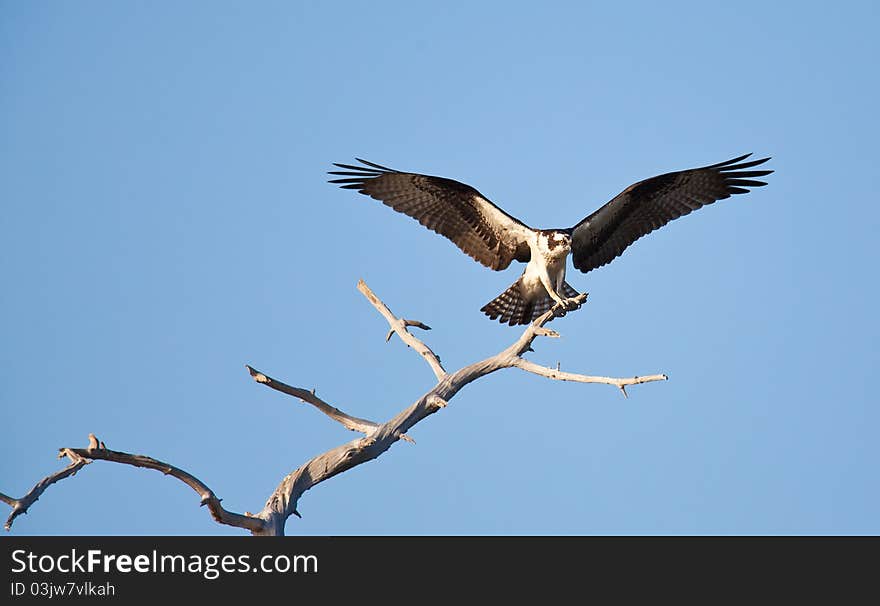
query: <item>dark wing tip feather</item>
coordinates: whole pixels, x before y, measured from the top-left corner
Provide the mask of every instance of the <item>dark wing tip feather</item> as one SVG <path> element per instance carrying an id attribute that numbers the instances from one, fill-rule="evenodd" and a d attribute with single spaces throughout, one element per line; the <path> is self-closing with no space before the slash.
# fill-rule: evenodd
<path id="1" fill-rule="evenodd" d="M 751 154 L 725 162 L 718 165 L 714 165 L 706 168 L 715 168 L 721 172 L 740 170 L 753 167 L 763 164 L 771 159 L 770 157 L 763 158 L 746 162 L 739 162 L 742 160 L 750 156 Z"/>
<path id="2" fill-rule="evenodd" d="M 760 177 L 765 176 L 771 174 L 776 171 L 770 170 L 760 170 L 756 171 L 740 171 L 735 174 L 736 178 L 741 178 Z"/>
<path id="3" fill-rule="evenodd" d="M 746 170 L 763 164 L 772 158 L 769 157 L 743 162 L 751 153 L 714 166 L 715 170 L 724 177 L 724 183 L 729 194 L 741 194 L 750 192 L 749 188 L 766 186 L 768 182 L 752 179 L 752 177 L 763 177 L 773 173 L 773 170 Z"/>
<path id="4" fill-rule="evenodd" d="M 363 183 L 365 179 L 362 177 L 357 178 L 348 178 L 332 179 L 327 182 L 334 183 Z M 334 173 L 329 173 L 332 174 Z"/>
<path id="5" fill-rule="evenodd" d="M 702 167 L 705 169 L 716 169 L 721 172 L 725 172 L 735 170 L 740 170 L 756 166 L 763 164 L 771 159 L 771 157 L 767 157 L 746 162 L 742 162 L 753 155 L 751 152 L 743 155 L 718 163 Z"/>
<path id="6" fill-rule="evenodd" d="M 328 174 L 334 175 L 349 176 L 360 176 L 364 174 L 364 171 L 328 171 Z"/>
<path id="7" fill-rule="evenodd" d="M 354 158 L 359 162 L 367 166 L 377 169 L 382 172 L 398 172 L 398 171 L 360 158 Z"/>
<path id="8" fill-rule="evenodd" d="M 733 185 L 751 187 L 758 187 L 767 185 L 767 183 L 763 181 L 752 180 L 750 179 L 730 178 L 732 179 L 726 179 L 726 183 L 729 185 Z"/>
<path id="9" fill-rule="evenodd" d="M 361 189 L 366 182 L 370 180 L 387 174 L 400 172 L 359 158 L 355 159 L 364 166 L 340 163 L 333 163 L 333 166 L 344 170 L 327 171 L 329 175 L 340 176 L 346 178 L 332 179 L 328 181 L 329 183 L 342 184 L 347 184 L 339 186 L 345 189 Z"/>
<path id="10" fill-rule="evenodd" d="M 735 164 L 751 156 L 752 152 L 748 153 L 732 159 L 718 163 L 703 167 L 707 169 L 717 168 L 721 168 L 726 167 L 730 165 Z"/>

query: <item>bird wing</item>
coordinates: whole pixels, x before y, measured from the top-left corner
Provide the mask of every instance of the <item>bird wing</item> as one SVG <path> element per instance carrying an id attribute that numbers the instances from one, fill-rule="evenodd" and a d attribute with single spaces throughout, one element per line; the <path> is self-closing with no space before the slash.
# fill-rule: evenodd
<path id="1" fill-rule="evenodd" d="M 362 165 L 334 164 L 345 171 L 330 171 L 329 174 L 344 177 L 330 180 L 345 189 L 353 189 L 380 201 L 397 211 L 412 217 L 431 230 L 448 238 L 464 252 L 482 264 L 494 270 L 502 270 L 509 266 L 512 260 L 527 262 L 531 256 L 527 237 L 533 230 L 495 205 L 473 188 L 457 181 L 440 177 L 398 171 L 357 158 Z"/>
<path id="2" fill-rule="evenodd" d="M 748 193 L 750 187 L 765 186 L 766 182 L 751 179 L 771 174 L 772 170 L 746 170 L 765 163 L 769 158 L 742 162 L 752 154 L 747 154 L 727 161 L 700 168 L 668 173 L 635 183 L 572 228 L 572 259 L 575 267 L 585 273 L 608 263 L 620 255 L 629 246 L 643 236 L 677 218 L 688 214 L 694 210 L 735 194 Z"/>

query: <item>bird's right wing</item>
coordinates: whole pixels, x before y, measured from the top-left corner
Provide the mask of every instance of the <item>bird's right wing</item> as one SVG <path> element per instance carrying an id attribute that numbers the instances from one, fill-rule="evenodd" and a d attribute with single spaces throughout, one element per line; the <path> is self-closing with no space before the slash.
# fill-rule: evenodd
<path id="1" fill-rule="evenodd" d="M 504 270 L 514 259 L 525 262 L 531 257 L 527 238 L 533 230 L 496 206 L 471 186 L 446 178 L 401 172 L 357 158 L 362 165 L 333 164 L 345 171 L 330 171 L 329 174 L 344 177 L 329 181 L 347 189 L 353 189 L 380 201 L 397 211 L 410 216 L 429 229 L 448 238 L 464 252 L 482 264 L 494 270 Z"/>

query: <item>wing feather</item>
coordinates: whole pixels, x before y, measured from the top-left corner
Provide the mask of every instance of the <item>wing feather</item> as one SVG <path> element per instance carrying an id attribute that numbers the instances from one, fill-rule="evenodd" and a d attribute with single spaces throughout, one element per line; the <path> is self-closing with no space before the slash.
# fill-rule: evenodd
<path id="1" fill-rule="evenodd" d="M 663 174 L 631 185 L 613 199 L 572 228 L 572 259 L 575 267 L 585 273 L 609 263 L 637 240 L 671 221 L 718 200 L 749 192 L 748 188 L 764 186 L 766 182 L 753 179 L 771 174 L 773 170 L 745 170 L 762 164 L 770 158 L 742 162 L 752 154 L 747 154 L 730 160 L 705 167 Z"/>
<path id="2" fill-rule="evenodd" d="M 357 158 L 362 165 L 334 164 L 343 171 L 329 171 L 331 175 L 342 177 L 330 181 L 345 189 L 353 189 L 380 201 L 397 211 L 410 216 L 429 229 L 448 238 L 464 252 L 482 264 L 494 270 L 504 270 L 514 260 L 529 261 L 530 251 L 527 238 L 532 229 L 496 206 L 471 186 L 446 178 L 398 171 Z"/>

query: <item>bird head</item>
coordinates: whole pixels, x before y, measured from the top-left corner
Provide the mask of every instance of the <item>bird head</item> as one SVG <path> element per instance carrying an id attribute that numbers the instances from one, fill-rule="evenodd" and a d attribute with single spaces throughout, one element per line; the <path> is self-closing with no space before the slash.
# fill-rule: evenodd
<path id="1" fill-rule="evenodd" d="M 548 238 L 548 245 L 551 250 L 561 246 L 566 251 L 570 251 L 571 247 L 571 236 L 567 232 L 561 231 L 553 231 Z"/>

